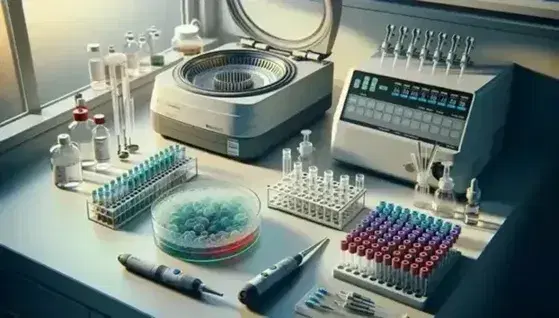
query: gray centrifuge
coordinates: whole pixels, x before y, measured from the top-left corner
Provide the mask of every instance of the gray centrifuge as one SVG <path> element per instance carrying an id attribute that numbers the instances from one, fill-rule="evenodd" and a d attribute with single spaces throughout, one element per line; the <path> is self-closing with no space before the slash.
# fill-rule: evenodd
<path id="1" fill-rule="evenodd" d="M 338 30 L 343 2 L 336 0 L 324 0 L 324 16 L 317 30 L 307 37 L 299 40 L 286 40 L 267 33 L 254 23 L 243 8 L 240 0 L 226 0 L 234 21 L 249 38 L 241 38 L 240 43 L 230 43 L 192 58 L 161 74 L 156 77 L 151 103 L 152 120 L 155 131 L 161 135 L 240 160 L 250 160 L 258 157 L 283 140 L 293 135 L 325 113 L 331 107 L 334 64 L 324 59 L 330 55 Z"/>

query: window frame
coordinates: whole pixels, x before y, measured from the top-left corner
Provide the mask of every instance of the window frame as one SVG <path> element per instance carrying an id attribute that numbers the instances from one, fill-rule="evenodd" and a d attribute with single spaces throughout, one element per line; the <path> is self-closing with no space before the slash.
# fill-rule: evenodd
<path id="1" fill-rule="evenodd" d="M 0 0 L 4 10 L 12 57 L 19 86 L 20 95 L 25 111 L 0 123 L 0 155 L 30 139 L 69 120 L 74 106 L 74 94 L 81 93 L 84 97 L 90 109 L 94 109 L 109 102 L 111 98 L 109 90 L 98 92 L 93 91 L 89 85 L 76 89 L 50 101 L 40 104 L 30 42 L 24 12 L 22 0 Z M 180 7 L 182 24 L 194 18 L 211 22 L 202 25 L 202 35 L 205 50 L 216 47 L 220 42 L 207 30 L 214 30 L 217 14 L 216 10 L 208 10 L 208 5 L 204 5 L 195 0 L 180 0 Z M 161 53 L 165 56 L 165 66 L 154 68 L 151 72 L 131 80 L 131 91 L 154 81 L 156 75 L 178 64 L 183 58 L 169 48 Z M 214 1 L 205 1 L 209 3 Z"/>

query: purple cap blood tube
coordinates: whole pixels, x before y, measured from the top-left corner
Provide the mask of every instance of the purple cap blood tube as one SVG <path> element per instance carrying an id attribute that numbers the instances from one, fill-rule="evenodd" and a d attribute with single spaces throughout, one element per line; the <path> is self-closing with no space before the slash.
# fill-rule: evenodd
<path id="1" fill-rule="evenodd" d="M 430 233 L 425 232 L 425 234 L 424 232 L 421 236 L 427 240 L 428 242 L 432 236 Z"/>
<path id="2" fill-rule="evenodd" d="M 402 240 L 402 238 L 400 236 L 396 235 L 392 237 L 392 240 L 398 244 L 398 245 L 401 244 Z"/>
<path id="3" fill-rule="evenodd" d="M 427 240 L 425 237 L 418 237 L 416 241 L 417 242 L 421 244 L 422 245 L 426 245 L 428 241 Z"/>
<path id="4" fill-rule="evenodd" d="M 411 241 L 412 243 L 416 241 L 415 240 L 417 239 L 417 236 L 413 234 L 408 234 L 407 239 Z"/>

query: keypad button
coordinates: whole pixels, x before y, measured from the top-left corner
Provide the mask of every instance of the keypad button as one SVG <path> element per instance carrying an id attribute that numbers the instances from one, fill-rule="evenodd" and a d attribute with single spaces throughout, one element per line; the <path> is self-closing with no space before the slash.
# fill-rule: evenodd
<path id="1" fill-rule="evenodd" d="M 403 107 L 399 106 L 396 106 L 394 112 L 394 114 L 398 116 L 402 116 L 403 114 Z"/>
<path id="2" fill-rule="evenodd" d="M 429 123 L 431 122 L 432 118 L 432 114 L 429 114 L 427 113 L 423 115 L 423 121 Z"/>
<path id="3" fill-rule="evenodd" d="M 454 121 L 452 128 L 456 130 L 461 130 L 463 127 L 463 122 L 461 121 L 455 120 L 457 121 Z"/>
<path id="4" fill-rule="evenodd" d="M 429 124 L 423 123 L 421 123 L 420 129 L 422 132 L 426 132 L 429 131 Z"/>
<path id="5" fill-rule="evenodd" d="M 452 125 L 452 120 L 448 119 L 449 118 L 444 118 L 442 122 L 442 125 L 445 127 L 449 127 L 449 129 Z"/>
<path id="6" fill-rule="evenodd" d="M 377 102 L 376 105 L 376 110 L 379 111 L 383 111 L 385 107 L 385 103 L 383 102 Z"/>
<path id="7" fill-rule="evenodd" d="M 392 115 L 390 114 L 384 114 L 382 118 L 384 120 L 382 121 L 389 122 L 390 122 L 392 117 Z"/>
<path id="8" fill-rule="evenodd" d="M 348 105 L 347 111 L 350 112 L 354 112 L 356 109 L 356 107 L 352 105 L 350 105 L 349 107 Z"/>
<path id="9" fill-rule="evenodd" d="M 367 104 L 367 108 L 372 109 L 374 109 L 375 105 L 375 100 L 371 100 L 373 99 L 369 100 Z"/>
<path id="10" fill-rule="evenodd" d="M 359 98 L 358 102 L 358 106 L 362 106 L 362 107 L 366 106 L 367 102 L 368 102 L 366 98 L 360 97 L 362 98 Z"/>
<path id="11" fill-rule="evenodd" d="M 420 124 L 418 121 L 412 120 L 410 126 L 410 128 L 414 129 L 418 129 L 419 128 L 419 124 Z"/>
<path id="12" fill-rule="evenodd" d="M 418 110 L 414 111 L 414 115 L 413 116 L 415 120 L 420 120 L 418 121 L 422 120 L 423 115 L 421 111 L 416 111 Z"/>
<path id="13" fill-rule="evenodd" d="M 405 120 L 404 118 L 401 122 L 401 125 L 407 127 L 409 126 L 411 122 L 410 119 L 405 118 Z"/>
<path id="14" fill-rule="evenodd" d="M 405 109 L 404 112 L 404 117 L 409 118 L 411 118 L 413 114 L 412 110 L 408 109 Z"/>
<path id="15" fill-rule="evenodd" d="M 432 122 L 432 123 L 436 125 L 440 125 L 442 122 L 442 116 L 438 115 L 433 115 Z"/>
<path id="16" fill-rule="evenodd" d="M 364 115 L 364 110 L 366 110 L 362 107 L 358 107 L 356 110 L 356 113 L 359 115 Z"/>
<path id="17" fill-rule="evenodd" d="M 393 116 L 392 121 L 393 124 L 398 125 L 401 123 L 401 117 L 397 116 Z"/>
<path id="18" fill-rule="evenodd" d="M 352 95 L 352 96 L 349 97 L 348 102 L 351 103 L 356 104 L 357 102 L 357 97 Z"/>
<path id="19" fill-rule="evenodd" d="M 385 108 L 385 112 L 388 113 L 392 113 L 394 110 L 394 105 L 392 104 L 387 104 Z"/>
<path id="20" fill-rule="evenodd" d="M 373 111 L 369 110 L 368 109 L 365 113 L 365 116 L 371 118 L 373 117 Z"/>
<path id="21" fill-rule="evenodd" d="M 376 120 L 380 120 L 382 117 L 382 113 L 377 111 L 377 112 L 374 113 L 374 117 Z"/>
<path id="22" fill-rule="evenodd" d="M 440 132 L 441 136 L 446 137 L 448 137 L 450 132 L 449 129 L 445 128 L 442 128 Z"/>
<path id="23" fill-rule="evenodd" d="M 438 134 L 440 130 L 441 129 L 437 126 L 432 125 L 430 129 L 430 133 L 434 134 Z"/>
<path id="24" fill-rule="evenodd" d="M 454 139 L 458 139 L 460 136 L 460 132 L 455 130 L 454 130 L 450 132 L 450 137 Z"/>

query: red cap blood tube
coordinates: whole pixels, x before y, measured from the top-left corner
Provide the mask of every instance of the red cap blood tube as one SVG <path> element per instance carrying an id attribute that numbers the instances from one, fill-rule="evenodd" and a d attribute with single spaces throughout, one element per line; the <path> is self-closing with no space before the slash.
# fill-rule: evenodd
<path id="1" fill-rule="evenodd" d="M 419 280 L 419 265 L 415 263 L 412 263 L 410 266 L 410 276 L 409 288 L 412 292 L 416 292 L 418 288 Z"/>
<path id="2" fill-rule="evenodd" d="M 391 262 L 392 268 L 391 283 L 396 285 L 401 283 L 401 275 L 400 271 L 401 265 L 401 259 L 398 257 L 393 257 Z"/>
<path id="3" fill-rule="evenodd" d="M 434 262 L 430 261 L 426 261 L 425 264 L 425 268 L 426 266 L 429 270 L 429 273 L 432 273 L 435 268 Z"/>
<path id="4" fill-rule="evenodd" d="M 380 249 L 383 255 L 385 254 L 389 254 L 390 252 L 390 251 L 389 247 L 385 246 L 382 246 L 384 247 L 380 247 L 382 248 Z"/>
<path id="5" fill-rule="evenodd" d="M 421 243 L 417 242 L 412 244 L 413 248 L 419 251 L 421 251 L 423 249 L 423 245 Z M 357 239 L 356 237 L 354 240 Z"/>
<path id="6" fill-rule="evenodd" d="M 414 256 L 410 254 L 406 254 L 405 256 L 404 254 L 404 260 L 406 260 L 410 262 L 411 264 L 414 258 Z"/>
<path id="7" fill-rule="evenodd" d="M 444 244 L 440 244 L 442 245 L 439 245 L 438 249 L 442 250 L 446 253 L 448 252 L 449 248 L 449 246 Z"/>
<path id="8" fill-rule="evenodd" d="M 402 239 L 399 235 L 395 235 L 397 236 L 393 236 L 392 239 L 393 241 L 399 245 L 400 243 L 401 245 Z"/>
<path id="9" fill-rule="evenodd" d="M 428 259 L 429 255 L 425 252 L 420 252 L 418 255 L 419 257 L 424 259 Z"/>
<path id="10" fill-rule="evenodd" d="M 346 236 L 346 240 L 349 244 L 350 243 L 353 241 L 354 236 L 351 234 L 347 234 Z"/>
<path id="11" fill-rule="evenodd" d="M 385 246 L 386 244 L 386 240 L 382 238 L 379 238 L 377 241 L 377 243 L 381 246 Z"/>
<path id="12" fill-rule="evenodd" d="M 439 256 L 435 255 L 433 255 L 429 258 L 431 259 L 429 260 L 433 262 L 436 267 L 437 265 L 438 264 L 440 259 Z"/>
<path id="13" fill-rule="evenodd" d="M 419 277 L 419 281 L 418 292 L 421 296 L 425 296 L 426 294 L 428 281 L 429 273 L 429 269 L 426 267 L 422 267 L 420 268 Z"/>
<path id="14" fill-rule="evenodd" d="M 391 252 L 395 251 L 397 247 L 397 243 L 393 241 L 389 242 L 388 242 L 387 246 L 389 247 L 390 252 Z"/>
<path id="15" fill-rule="evenodd" d="M 370 248 L 371 244 L 372 243 L 368 240 L 364 240 L 363 242 L 362 240 L 362 244 L 366 249 Z"/>
<path id="16" fill-rule="evenodd" d="M 417 249 L 413 248 L 412 248 L 408 250 L 408 254 L 410 254 L 415 257 L 416 256 L 418 252 L 417 253 Z"/>
<path id="17" fill-rule="evenodd" d="M 383 257 L 383 266 L 381 279 L 386 282 L 387 282 L 390 280 L 391 274 L 391 258 L 392 258 L 389 254 L 385 254 Z"/>
<path id="18" fill-rule="evenodd" d="M 439 259 L 441 262 L 444 261 L 446 254 L 447 253 L 443 250 L 439 249 L 435 251 L 435 255 L 439 257 Z"/>
<path id="19" fill-rule="evenodd" d="M 395 257 L 401 258 L 403 255 L 400 251 L 397 250 L 392 252 L 392 256 Z"/>
<path id="20" fill-rule="evenodd" d="M 363 273 L 365 272 L 366 268 L 365 249 L 366 251 L 365 246 L 361 245 L 357 247 L 358 263 L 358 270 Z"/>
<path id="21" fill-rule="evenodd" d="M 346 240 L 342 240 L 341 243 L 341 249 L 340 260 L 340 264 L 345 267 L 346 266 L 348 262 L 347 259 L 349 258 L 348 251 L 348 243 Z"/>
<path id="22" fill-rule="evenodd" d="M 356 244 L 352 242 L 353 243 L 349 243 L 348 247 L 350 255 L 350 259 L 348 262 L 350 263 L 350 267 L 351 269 L 355 269 L 357 264 L 357 254 L 356 256 L 357 250 L 357 246 Z"/>
<path id="23" fill-rule="evenodd" d="M 369 235 L 369 233 L 364 231 L 365 232 L 362 232 L 358 235 L 363 239 L 361 240 L 366 240 Z"/>
<path id="24" fill-rule="evenodd" d="M 371 245 L 371 250 L 372 248 L 374 252 L 380 251 L 380 247 L 379 244 L 375 243 L 374 243 L 372 244 Z"/>
<path id="25" fill-rule="evenodd" d="M 413 246 L 411 245 L 413 244 L 411 240 L 407 239 L 406 239 L 402 241 L 402 244 L 408 247 L 408 248 Z"/>
<path id="26" fill-rule="evenodd" d="M 403 254 L 401 255 L 405 254 L 406 250 L 407 252 L 407 247 L 404 245 L 399 245 L 398 247 L 398 251 L 399 251 Z"/>
<path id="27" fill-rule="evenodd" d="M 423 251 L 429 255 L 429 256 L 433 255 L 434 251 L 432 246 L 424 246 Z"/>
<path id="28" fill-rule="evenodd" d="M 368 240 L 372 243 L 376 243 L 377 241 L 377 237 L 375 235 L 371 235 L 369 236 L 368 236 L 367 240 Z"/>
<path id="29" fill-rule="evenodd" d="M 379 250 L 379 252 L 375 252 L 374 256 L 375 266 L 374 265 L 375 276 L 378 278 L 380 278 L 382 271 L 382 261 L 383 259 L 382 254 Z"/>
<path id="30" fill-rule="evenodd" d="M 367 249 L 366 252 L 366 256 L 367 262 L 366 266 L 367 266 L 366 274 L 371 275 L 372 273 L 373 264 L 374 256 L 374 251 L 371 249 Z"/>
<path id="31" fill-rule="evenodd" d="M 419 265 L 422 266 L 423 266 L 424 262 L 424 259 L 423 259 L 419 257 L 417 258 L 415 258 L 414 262 Z"/>
<path id="32" fill-rule="evenodd" d="M 362 238 L 360 237 L 355 237 L 353 240 L 353 241 L 356 245 L 360 245 L 362 242 Z"/>
<path id="33" fill-rule="evenodd" d="M 404 260 L 401 261 L 401 278 L 400 285 L 399 287 L 405 290 L 407 290 L 408 281 L 409 281 L 408 275 L 410 270 L 410 263 L 409 261 L 404 259 Z"/>

